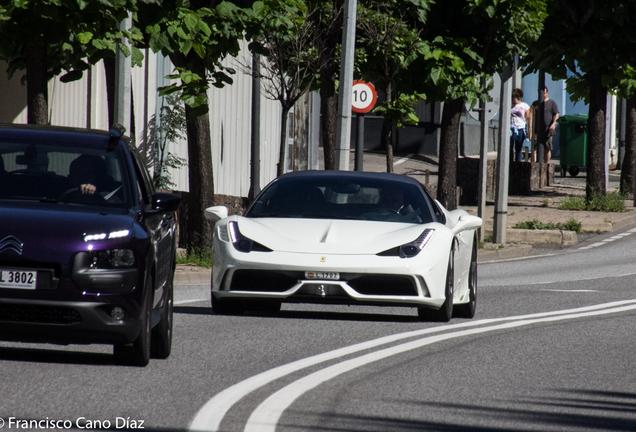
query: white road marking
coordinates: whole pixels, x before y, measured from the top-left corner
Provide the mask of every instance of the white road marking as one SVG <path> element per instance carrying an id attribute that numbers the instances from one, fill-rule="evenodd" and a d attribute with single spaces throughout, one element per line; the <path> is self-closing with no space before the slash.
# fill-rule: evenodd
<path id="1" fill-rule="evenodd" d="M 501 259 L 484 261 L 480 261 L 479 264 L 497 263 L 504 262 L 508 262 L 524 260 L 536 259 L 554 256 L 558 255 L 556 254 L 544 254 L 542 255 L 536 255 L 530 256 L 520 257 L 505 259 Z"/>
<path id="2" fill-rule="evenodd" d="M 626 232 L 632 233 L 636 233 L 636 228 L 633 228 L 629 230 Z"/>
<path id="3" fill-rule="evenodd" d="M 632 276 L 636 275 L 636 272 L 629 272 L 631 273 L 626 273 L 618 275 L 592 277 L 582 278 L 573 279 L 571 278 L 566 281 L 568 282 L 591 281 L 612 278 L 618 278 Z M 539 285 L 554 284 L 555 282 L 553 279 L 548 281 L 525 281 L 523 285 Z M 495 286 L 511 286 L 509 285 L 489 285 L 486 283 L 478 285 L 484 288 L 489 288 Z M 558 282 L 563 282 L 562 280 Z"/>
<path id="4" fill-rule="evenodd" d="M 574 314 L 628 305 L 636 304 L 636 300 L 626 300 L 566 310 L 540 313 L 518 316 L 479 320 L 457 324 L 440 326 L 392 335 L 342 348 L 303 359 L 266 371 L 240 382 L 222 391 L 209 400 L 196 414 L 189 427 L 189 431 L 205 431 L 218 432 L 222 421 L 226 413 L 240 400 L 252 392 L 282 377 L 311 366 L 390 343 L 409 338 L 440 332 L 495 323 L 505 321 L 524 320 L 555 316 L 566 314 Z"/>
<path id="5" fill-rule="evenodd" d="M 408 154 L 407 156 L 399 160 L 393 164 L 394 166 L 399 165 L 405 162 L 410 159 L 410 158 L 414 156 L 414 154 Z"/>
<path id="6" fill-rule="evenodd" d="M 204 298 L 206 299 L 196 299 L 186 300 L 176 301 L 175 300 L 174 305 L 179 305 L 193 303 L 204 301 L 209 301 L 209 298 Z"/>
<path id="7" fill-rule="evenodd" d="M 596 292 L 601 292 L 597 290 L 571 290 L 547 289 L 542 289 L 542 291 L 555 292 L 566 292 L 570 293 L 571 292 L 575 293 Z"/>
<path id="8" fill-rule="evenodd" d="M 578 248 L 578 250 L 585 250 L 600 246 L 614 241 L 625 237 L 631 235 L 633 230 L 630 230 L 630 231 L 619 234 L 603 240 L 600 242 L 595 243 L 587 246 Z"/>
<path id="9" fill-rule="evenodd" d="M 607 243 L 602 242 L 598 242 L 584 247 L 579 248 L 579 250 L 589 249 L 592 248 L 600 246 L 605 244 Z"/>
<path id="10" fill-rule="evenodd" d="M 277 424 L 284 411 L 299 397 L 323 383 L 347 372 L 380 360 L 438 342 L 472 335 L 548 322 L 552 322 L 636 310 L 636 305 L 630 305 L 611 309 L 535 319 L 522 320 L 474 329 L 470 329 L 428 337 L 377 351 L 338 363 L 313 373 L 290 384 L 273 394 L 257 407 L 248 420 L 245 427 L 244 432 L 275 432 Z"/>

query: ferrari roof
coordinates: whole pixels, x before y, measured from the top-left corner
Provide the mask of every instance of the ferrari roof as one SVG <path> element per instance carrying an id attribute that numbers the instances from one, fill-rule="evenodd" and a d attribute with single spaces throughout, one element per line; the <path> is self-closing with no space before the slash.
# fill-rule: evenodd
<path id="1" fill-rule="evenodd" d="M 416 185 L 421 185 L 417 180 L 407 176 L 398 174 L 388 173 L 349 171 L 339 171 L 317 170 L 309 170 L 307 171 L 297 171 L 284 174 L 277 179 L 286 179 L 301 178 L 305 179 L 312 178 L 342 178 L 353 179 L 357 178 L 366 179 L 373 179 L 408 183 Z"/>

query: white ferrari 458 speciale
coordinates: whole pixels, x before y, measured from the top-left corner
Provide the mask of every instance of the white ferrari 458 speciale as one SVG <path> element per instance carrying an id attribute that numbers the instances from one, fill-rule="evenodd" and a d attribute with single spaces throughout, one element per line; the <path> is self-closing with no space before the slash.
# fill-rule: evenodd
<path id="1" fill-rule="evenodd" d="M 226 207 L 216 206 L 205 210 L 206 217 L 216 222 L 213 240 L 213 262 L 211 296 L 213 312 L 220 314 L 237 314 L 249 309 L 279 311 L 282 302 L 298 303 L 346 304 L 417 307 L 419 316 L 424 320 L 447 321 L 453 316 L 472 318 L 475 314 L 477 281 L 477 230 L 483 220 L 462 210 L 449 211 L 431 197 L 419 182 L 409 177 L 384 173 L 328 171 L 303 171 L 282 175 L 274 180 L 256 197 L 243 216 L 229 215 Z"/>

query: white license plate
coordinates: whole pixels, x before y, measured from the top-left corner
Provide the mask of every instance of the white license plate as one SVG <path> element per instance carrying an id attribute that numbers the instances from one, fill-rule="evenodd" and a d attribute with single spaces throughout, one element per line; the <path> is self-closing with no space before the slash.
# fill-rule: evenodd
<path id="1" fill-rule="evenodd" d="M 0 288 L 6 288 L 36 290 L 37 275 L 37 271 L 27 271 L 16 269 L 0 269 Z"/>
<path id="2" fill-rule="evenodd" d="M 331 280 L 339 280 L 340 277 L 338 272 L 305 272 L 305 277 L 308 279 Z"/>

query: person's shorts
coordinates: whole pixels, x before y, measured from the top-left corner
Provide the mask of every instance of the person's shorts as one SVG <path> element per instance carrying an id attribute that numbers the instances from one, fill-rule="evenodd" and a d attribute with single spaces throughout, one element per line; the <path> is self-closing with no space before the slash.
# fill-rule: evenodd
<path id="1" fill-rule="evenodd" d="M 552 130 L 547 132 L 547 138 L 544 144 L 543 142 L 542 144 L 547 151 L 551 151 L 553 147 L 553 139 L 554 131 Z"/>

